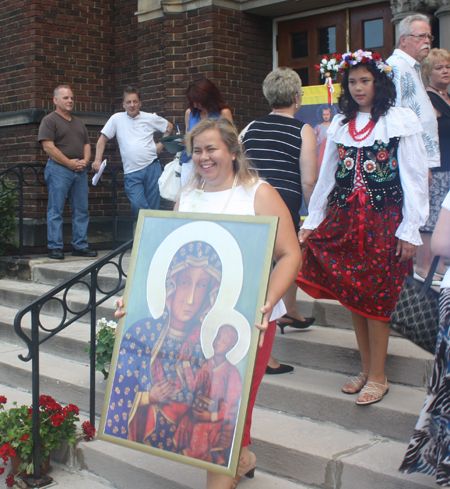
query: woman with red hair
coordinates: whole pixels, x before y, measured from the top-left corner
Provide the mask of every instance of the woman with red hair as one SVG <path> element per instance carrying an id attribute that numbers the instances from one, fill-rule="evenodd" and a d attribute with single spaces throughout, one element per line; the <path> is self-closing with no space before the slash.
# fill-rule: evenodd
<path id="1" fill-rule="evenodd" d="M 233 120 L 230 108 L 225 102 L 219 89 L 211 80 L 204 78 L 195 81 L 189 85 L 186 91 L 186 95 L 189 103 L 189 107 L 185 113 L 185 123 L 186 133 L 204 119 L 209 117 L 218 118 L 225 118 L 233 122 Z M 182 166 L 181 175 L 181 186 L 185 185 L 190 178 L 193 167 L 192 159 L 187 154 L 184 150 L 181 159 Z"/>

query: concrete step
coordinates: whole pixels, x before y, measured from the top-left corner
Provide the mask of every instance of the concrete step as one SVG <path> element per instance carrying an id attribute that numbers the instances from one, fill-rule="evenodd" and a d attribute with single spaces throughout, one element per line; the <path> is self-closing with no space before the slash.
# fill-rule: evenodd
<path id="1" fill-rule="evenodd" d="M 308 487 L 331 489 L 414 489 L 437 488 L 433 478 L 421 475 L 404 475 L 397 471 L 405 452 L 407 445 L 365 432 L 348 430 L 328 422 L 323 423 L 281 414 L 268 410 L 255 408 L 252 427 L 253 439 L 252 446 L 258 461 L 254 480 L 243 479 L 239 486 L 245 488 L 289 488 Z M 205 475 L 202 470 L 97 440 L 80 446 L 84 462 L 83 467 L 90 472 L 107 479 L 117 487 L 128 488 L 127 481 L 133 480 L 134 487 L 158 487 L 166 489 L 196 489 L 205 486 Z"/>
<path id="2" fill-rule="evenodd" d="M 338 301 L 321 299 L 320 301 L 313 298 L 300 289 L 298 289 L 296 294 L 297 306 L 299 313 L 304 317 L 316 317 L 316 323 L 321 325 L 346 329 L 353 329 L 351 315 L 350 311 L 341 305 Z"/>
<path id="3" fill-rule="evenodd" d="M 41 351 L 49 353 L 59 357 L 86 363 L 89 362 L 89 355 L 84 351 L 87 346 L 90 339 L 90 329 L 88 323 L 75 322 L 64 330 L 59 333 L 49 340 L 41 344 Z M 0 306 L 0 337 L 3 342 L 23 345 L 21 339 L 16 335 L 13 325 L 18 309 Z M 51 330 L 57 327 L 60 323 L 60 319 L 53 316 L 40 315 L 41 322 L 47 329 Z M 31 338 L 31 315 L 27 314 L 23 319 L 22 323 L 23 329 L 26 335 Z M 41 331 L 41 337 L 48 333 Z"/>
<path id="4" fill-rule="evenodd" d="M 99 440 L 81 445 L 79 459 L 83 460 L 82 467 L 91 473 L 108 480 L 116 487 L 123 489 L 129 489 L 131 480 L 134 487 L 165 489 L 197 489 L 206 487 L 206 474 L 204 470 L 126 448 Z M 239 488 L 278 489 L 314 489 L 309 485 L 305 485 L 299 481 L 291 480 L 280 474 L 271 474 L 258 467 L 254 479 L 244 478 L 239 484 Z"/>
<path id="5" fill-rule="evenodd" d="M 69 253 L 65 253 L 65 259 L 60 261 L 49 259 L 47 254 L 30 255 L 20 256 L 4 256 L 0 257 L 0 278 L 8 277 L 23 280 L 33 280 L 32 275 L 33 267 L 42 265 L 46 266 L 50 269 L 54 266 L 59 264 L 63 266 L 76 267 L 77 271 L 78 272 L 90 265 L 110 252 L 111 251 L 98 251 L 98 257 L 88 258 L 74 257 Z"/>
<path id="6" fill-rule="evenodd" d="M 40 393 L 52 396 L 59 402 L 66 404 L 72 403 L 77 405 L 81 410 L 89 412 L 89 364 L 65 359 L 41 352 L 40 357 Z M 0 342 L 0 383 L 13 388 L 18 388 L 26 392 L 31 392 L 31 361 L 25 362 L 19 359 L 19 355 L 27 355 L 28 351 L 22 345 Z M 96 412 L 101 412 L 106 384 L 101 373 L 96 371 Z"/>
<path id="7" fill-rule="evenodd" d="M 403 458 L 407 445 L 366 432 L 348 430 L 329 422 L 319 422 L 278 413 L 269 410 L 257 409 L 254 413 L 252 430 L 254 434 L 253 447 L 258 459 L 258 465 L 270 472 L 317 487 L 329 489 L 415 489 L 438 488 L 433 478 L 422 475 L 404 475 L 397 471 Z"/>
<path id="8" fill-rule="evenodd" d="M 75 257 L 66 254 L 66 259 L 62 261 L 51 260 L 45 255 L 27 258 L 10 257 L 0 258 L 0 277 L 6 277 L 17 278 L 47 285 L 56 286 L 92 264 L 94 260 Z M 328 300 L 315 300 L 299 289 L 297 293 L 297 303 L 299 311 L 303 316 L 315 316 L 317 324 L 347 329 L 352 329 L 351 313 L 336 301 Z M 103 290 L 111 290 L 117 283 L 118 278 L 116 266 L 110 264 L 103 267 L 99 272 L 99 280 Z M 130 256 L 128 252 L 124 257 L 122 263 L 124 270 L 128 270 Z M 99 258 L 105 256 L 108 252 L 99 252 Z M 113 260 L 117 263 L 117 257 Z"/>
<path id="9" fill-rule="evenodd" d="M 424 401 L 426 393 L 425 389 L 391 383 L 389 392 L 381 402 L 370 406 L 356 406 L 357 395 L 349 395 L 342 392 L 341 388 L 349 379 L 347 375 L 296 366 L 292 373 L 281 375 L 265 375 L 258 393 L 257 402 L 259 406 L 301 417 L 306 417 L 317 421 L 332 422 L 345 428 L 367 430 L 377 435 L 389 437 L 396 440 L 408 442 L 416 423 Z"/>
<path id="10" fill-rule="evenodd" d="M 92 260 L 86 259 L 55 261 L 55 260 L 33 263 L 31 266 L 31 280 L 34 282 L 54 286 L 58 285 L 93 264 Z M 98 273 L 98 281 L 101 288 L 105 291 L 111 290 L 117 286 L 119 277 L 118 268 L 119 258 L 115 257 L 112 261 L 101 268 Z M 129 253 L 124 256 L 122 262 L 122 266 L 126 274 L 129 266 L 130 255 Z M 103 257 L 106 253 L 102 253 L 99 257 Z"/>
<path id="11" fill-rule="evenodd" d="M 0 282 L 0 305 L 20 309 L 24 307 L 54 288 L 52 286 L 31 282 L 12 280 L 14 279 L 2 279 Z M 68 317 L 74 317 L 70 312 L 77 313 L 81 312 L 86 308 L 89 298 L 88 293 L 89 289 L 87 285 L 82 283 L 77 283 L 66 292 L 66 303 L 69 308 Z M 56 298 L 48 301 L 41 310 L 41 314 L 49 316 L 55 316 L 62 317 L 63 312 L 63 308 L 60 301 L 63 299 L 64 293 L 58 293 Z M 113 304 L 116 297 L 112 297 L 97 308 L 97 317 L 113 318 L 115 309 Z M 87 314 L 80 318 L 80 322 L 90 322 L 90 315 Z M 103 294 L 97 293 L 98 299 L 103 298 Z"/>
<path id="12" fill-rule="evenodd" d="M 391 383 L 389 393 L 381 403 L 365 407 L 355 405 L 356 396 L 351 396 L 341 392 L 341 387 L 349 379 L 343 374 L 328 372 L 297 366 L 292 374 L 264 377 L 257 400 L 259 406 L 276 410 L 297 416 L 305 416 L 318 421 L 330 421 L 350 429 L 365 429 L 379 435 L 403 441 L 408 441 L 416 422 L 422 406 L 426 391 L 423 389 Z M 88 362 L 82 363 L 62 358 L 43 352 L 40 356 L 41 392 L 48 394 L 65 403 L 73 402 L 83 409 L 89 411 L 89 373 Z M 18 357 L 19 352 L 26 356 L 27 351 L 19 345 L 0 343 L 0 370 L 4 384 L 31 391 L 31 362 L 23 362 Z M 106 384 L 100 372 L 96 373 L 96 413 L 101 412 Z"/>
<path id="13" fill-rule="evenodd" d="M 285 362 L 345 373 L 351 375 L 357 374 L 360 369 L 360 359 L 355 337 L 353 330 L 324 327 L 314 325 L 306 330 L 298 330 L 287 327 L 283 336 L 278 329 L 273 353 L 275 357 Z M 433 363 L 433 356 L 407 340 L 398 336 L 391 336 L 386 365 L 387 374 L 390 381 L 413 386 L 423 387 L 427 385 Z M 20 308 L 52 289 L 47 285 L 4 279 L 0 283 L 0 303 L 12 308 Z M 74 311 L 82 311 L 88 301 L 87 286 L 81 285 L 82 290 L 71 288 L 67 295 L 68 306 Z M 50 315 L 57 315 L 62 316 L 62 306 L 57 300 L 51 300 L 43 307 L 41 312 L 43 324 L 55 324 Z M 109 320 L 114 318 L 114 297 L 110 299 L 97 308 L 97 319 L 104 317 Z M 80 322 L 90 322 L 90 314 L 81 317 Z M 7 323 L 5 318 L 1 323 Z M 74 348 L 73 352 L 80 351 Z M 57 296 L 62 298 L 62 293 Z M 50 344 L 45 348 L 51 348 Z"/>
<path id="14" fill-rule="evenodd" d="M 258 458 L 255 480 L 244 479 L 239 485 L 243 487 L 293 489 L 319 488 L 332 489 L 413 489 L 438 488 L 433 478 L 417 474 L 405 476 L 397 470 L 403 458 L 407 445 L 363 430 L 347 429 L 330 422 L 314 421 L 305 417 L 296 417 L 257 407 L 254 411 L 252 433 L 252 446 Z M 108 482 L 113 487 L 129 489 L 132 480 L 132 487 L 145 487 L 165 489 L 189 489 L 204 487 L 205 471 L 189 466 L 180 464 L 103 441 L 97 440 L 89 443 L 80 443 L 77 450 L 78 465 L 85 477 L 95 475 Z M 1 387 L 1 392 L 10 401 L 17 400 L 19 405 L 30 403 L 29 394 L 12 388 Z"/>
<path id="15" fill-rule="evenodd" d="M 285 335 L 281 334 L 278 327 L 272 354 L 280 361 L 321 369 L 345 373 L 353 376 L 359 372 L 361 367 L 360 358 L 354 331 L 313 325 L 309 328 L 304 330 L 285 328 Z M 433 365 L 433 356 L 408 340 L 399 336 L 390 336 L 386 365 L 386 369 L 388 380 L 393 382 L 420 387 L 425 387 L 428 383 Z"/>
<path id="16" fill-rule="evenodd" d="M 98 440 L 87 442 L 82 440 L 77 447 L 75 460 L 66 460 L 67 465 L 61 463 L 65 458 L 65 454 L 57 452 L 52 453 L 51 471 L 49 473 L 62 489 L 82 489 L 82 484 L 91 489 L 113 488 L 126 489 L 137 487 L 142 487 L 154 489 L 175 489 L 200 488 L 205 486 L 205 471 L 187 465 L 181 464 Z M 259 489 L 314 489 L 310 486 L 268 473 L 258 469 L 257 478 L 253 482 L 257 481 Z M 12 407 L 12 402 L 16 401 L 19 406 L 24 404 L 31 405 L 31 395 L 24 391 L 5 386 L 0 384 L 0 394 L 6 396 L 8 400 L 6 407 Z M 239 486 L 250 488 L 252 481 L 245 479 Z M 80 413 L 80 422 L 87 420 L 86 413 Z M 0 479 L 0 484 L 8 473 L 8 468 L 6 472 Z M 102 472 L 106 477 L 99 476 Z"/>

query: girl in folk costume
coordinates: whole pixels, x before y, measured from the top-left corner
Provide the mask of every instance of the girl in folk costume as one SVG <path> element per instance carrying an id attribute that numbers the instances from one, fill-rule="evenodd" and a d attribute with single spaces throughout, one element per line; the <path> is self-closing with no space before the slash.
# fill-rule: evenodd
<path id="1" fill-rule="evenodd" d="M 306 248 L 303 267 L 296 281 L 301 288 L 314 298 L 336 299 L 351 311 L 362 364 L 361 372 L 342 387 L 343 392 L 350 394 L 359 393 L 356 403 L 360 405 L 371 404 L 380 401 L 389 389 L 385 368 L 389 334 L 388 320 L 396 302 L 405 277 L 412 268 L 412 259 L 421 243 L 419 228 L 425 223 L 428 213 L 428 190 L 426 160 L 426 152 L 422 142 L 420 121 L 412 110 L 393 106 L 396 94 L 391 70 L 378 53 L 360 51 L 344 54 L 339 67 L 343 77 L 339 108 L 342 113 L 335 116 L 328 131 L 328 138 L 318 182 L 311 198 L 308 216 L 299 234 L 300 244 Z"/>

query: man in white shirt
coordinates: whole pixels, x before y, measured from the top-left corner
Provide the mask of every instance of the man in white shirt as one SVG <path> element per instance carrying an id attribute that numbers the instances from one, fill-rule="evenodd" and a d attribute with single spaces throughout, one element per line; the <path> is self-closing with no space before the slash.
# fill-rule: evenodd
<path id="1" fill-rule="evenodd" d="M 398 106 L 410 108 L 416 113 L 423 127 L 422 137 L 427 151 L 428 161 L 424 163 L 430 168 L 440 166 L 440 155 L 436 114 L 424 87 L 420 72 L 420 62 L 430 53 L 432 38 L 428 16 L 416 14 L 404 18 L 399 25 L 399 38 L 397 47 L 386 62 L 393 67 L 395 84 L 397 93 L 396 104 Z"/>
<path id="2" fill-rule="evenodd" d="M 125 191 L 130 201 L 133 212 L 137 217 L 140 209 L 159 209 L 160 198 L 158 180 L 162 172 L 158 157 L 158 153 L 163 149 L 162 143 L 155 144 L 153 137 L 155 132 L 159 132 L 166 136 L 170 135 L 172 131 L 172 124 L 158 115 L 152 113 L 140 112 L 141 103 L 138 89 L 129 86 L 125 90 L 123 96 L 123 107 L 126 112 L 120 112 L 113 115 L 107 122 L 102 130 L 96 148 L 96 155 L 92 167 L 97 173 L 101 164 L 106 142 L 115 136 L 118 142 L 124 169 L 124 179 Z"/>
<path id="3" fill-rule="evenodd" d="M 420 62 L 428 56 L 434 38 L 431 34 L 430 20 L 425 15 L 415 14 L 404 18 L 399 25 L 399 38 L 397 46 L 392 55 L 387 61 L 393 68 L 394 74 L 394 81 L 397 93 L 396 105 L 410 108 L 417 114 L 423 129 L 422 137 L 427 153 L 427 161 L 423 163 L 429 167 L 429 184 L 432 179 L 431 168 L 440 167 L 440 155 L 437 120 L 435 111 L 424 87 L 420 71 Z M 423 245 L 418 248 L 416 259 L 416 267 L 414 277 L 423 281 L 427 275 L 431 262 L 431 253 L 430 249 L 431 233 L 421 231 L 421 237 Z"/>

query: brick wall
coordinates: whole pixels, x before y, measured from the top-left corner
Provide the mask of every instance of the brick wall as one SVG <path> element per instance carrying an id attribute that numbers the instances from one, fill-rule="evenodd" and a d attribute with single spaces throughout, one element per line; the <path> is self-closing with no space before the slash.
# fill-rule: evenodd
<path id="1" fill-rule="evenodd" d="M 23 110 L 34 106 L 34 62 L 34 30 L 35 0 L 17 0 L 13 2 L 9 0 L 0 0 L 0 44 L 1 48 L 0 83 L 0 112 Z"/>
<path id="2" fill-rule="evenodd" d="M 76 109 L 82 111 L 111 112 L 111 99 L 114 89 L 113 69 L 115 61 L 114 54 L 114 12 L 112 2 L 101 0 L 68 1 L 64 0 L 43 0 L 36 4 L 37 10 L 35 25 L 36 60 L 35 64 L 36 76 L 35 81 L 37 102 L 47 109 L 54 109 L 51 95 L 54 87 L 60 84 L 70 84 L 76 97 Z"/>
<path id="3" fill-rule="evenodd" d="M 184 131 L 184 113 L 187 108 L 186 90 L 190 82 L 196 79 L 206 77 L 212 79 L 222 91 L 225 100 L 230 106 L 236 124 L 241 129 L 250 121 L 268 112 L 269 108 L 263 96 L 261 88 L 262 82 L 272 67 L 271 46 L 271 20 L 265 18 L 227 9 L 212 6 L 183 13 L 167 14 L 161 24 L 160 19 L 143 23 L 139 33 L 140 73 L 140 82 L 147 97 L 151 97 L 155 110 L 160 107 L 165 116 Z M 148 81 L 154 82 L 156 86 L 148 86 Z"/>
<path id="4" fill-rule="evenodd" d="M 76 100 L 76 111 L 112 113 L 122 109 L 122 90 L 129 84 L 140 87 L 143 110 L 156 112 L 184 130 L 184 114 L 187 107 L 185 92 L 189 82 L 202 77 L 211 78 L 220 88 L 240 130 L 251 120 L 269 111 L 261 90 L 262 81 L 271 68 L 271 20 L 218 7 L 208 7 L 187 12 L 167 14 L 161 18 L 139 24 L 135 15 L 137 0 L 115 2 L 96 0 L 0 0 L 0 71 L 0 115 L 26 110 L 53 110 L 52 91 L 59 83 L 72 85 Z M 13 126 L 0 126 L 0 139 L 3 150 L 0 154 L 0 169 L 17 163 L 46 162 L 47 158 L 37 140 L 38 126 L 37 122 Z M 45 218 L 47 191 L 45 187 L 29 187 L 25 193 L 26 218 Z M 111 215 L 111 192 L 104 188 L 90 189 L 90 216 L 99 217 Z M 111 164 L 121 164 L 117 143 L 114 139 L 107 146 L 105 154 Z M 129 202 L 121 190 L 117 202 L 120 215 L 131 215 Z M 101 126 L 88 126 L 93 155 Z M 171 158 L 166 152 L 161 161 L 166 162 Z M 67 205 L 64 216 L 71 214 Z"/>

